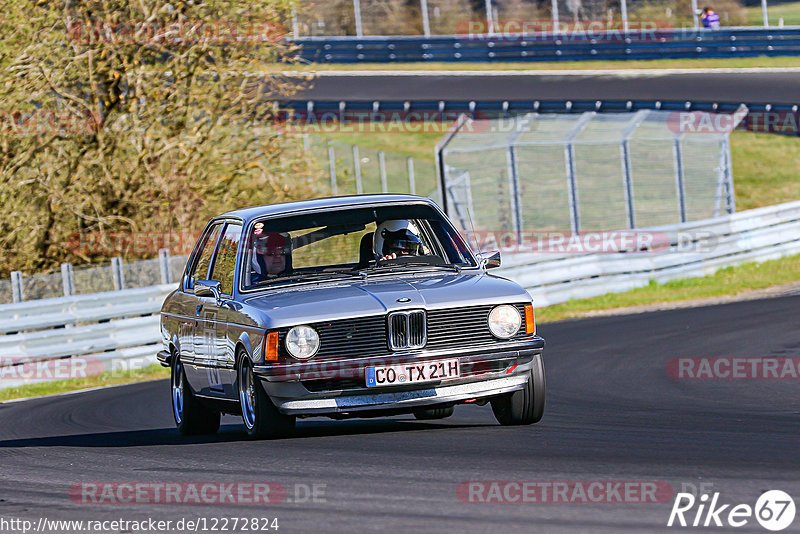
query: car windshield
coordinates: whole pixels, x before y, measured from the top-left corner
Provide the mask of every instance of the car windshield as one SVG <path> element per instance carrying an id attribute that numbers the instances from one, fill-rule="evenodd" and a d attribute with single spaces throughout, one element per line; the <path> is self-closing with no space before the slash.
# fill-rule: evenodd
<path id="1" fill-rule="evenodd" d="M 430 206 L 415 204 L 338 210 L 302 215 L 257 219 L 250 225 L 244 257 L 242 286 L 245 290 L 274 284 L 355 276 L 365 272 L 402 271 L 471 267 L 476 265 L 468 248 L 449 222 Z"/>

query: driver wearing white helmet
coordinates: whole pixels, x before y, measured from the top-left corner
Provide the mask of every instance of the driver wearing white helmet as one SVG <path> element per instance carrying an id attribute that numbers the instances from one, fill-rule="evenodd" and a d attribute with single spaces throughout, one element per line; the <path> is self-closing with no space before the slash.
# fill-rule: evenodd
<path id="1" fill-rule="evenodd" d="M 415 256 L 421 254 L 422 247 L 422 243 L 419 230 L 415 224 L 407 220 L 388 220 L 379 224 L 374 234 L 374 251 L 379 260 L 388 260 L 397 258 L 404 255 Z"/>

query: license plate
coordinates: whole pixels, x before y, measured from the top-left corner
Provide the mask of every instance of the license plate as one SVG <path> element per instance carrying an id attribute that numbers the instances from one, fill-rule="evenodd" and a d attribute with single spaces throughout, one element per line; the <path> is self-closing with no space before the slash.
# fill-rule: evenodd
<path id="1" fill-rule="evenodd" d="M 456 378 L 460 376 L 459 359 L 454 359 L 386 366 L 375 366 L 366 368 L 366 386 L 373 387 L 438 381 L 443 379 Z"/>

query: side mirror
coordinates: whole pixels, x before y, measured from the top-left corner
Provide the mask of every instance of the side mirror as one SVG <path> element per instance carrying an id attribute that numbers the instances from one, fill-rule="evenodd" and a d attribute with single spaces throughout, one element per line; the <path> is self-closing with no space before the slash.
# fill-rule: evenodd
<path id="1" fill-rule="evenodd" d="M 217 302 L 221 302 L 221 285 L 219 281 L 205 280 L 196 280 L 194 284 L 194 294 L 198 297 L 213 297 Z"/>
<path id="2" fill-rule="evenodd" d="M 480 252 L 479 255 L 481 262 L 481 266 L 486 269 L 490 269 L 500 267 L 501 263 L 501 258 L 500 251 L 492 251 Z"/>

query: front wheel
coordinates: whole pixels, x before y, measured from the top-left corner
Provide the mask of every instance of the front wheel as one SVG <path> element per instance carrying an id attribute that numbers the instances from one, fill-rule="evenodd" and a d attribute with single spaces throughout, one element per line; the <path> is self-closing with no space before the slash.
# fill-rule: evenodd
<path id="1" fill-rule="evenodd" d="M 253 372 L 252 364 L 247 356 L 243 354 L 240 359 L 237 380 L 243 421 L 249 437 L 258 439 L 286 437 L 290 435 L 295 425 L 296 420 L 295 416 L 281 414 L 269 398 L 261 385 L 256 382 Z"/>
<path id="2" fill-rule="evenodd" d="M 537 423 L 542 419 L 545 405 L 545 394 L 546 390 L 544 366 L 541 355 L 535 355 L 529 378 L 525 388 L 502 396 L 492 400 L 491 404 L 495 417 L 501 425 L 527 425 Z"/>
<path id="3" fill-rule="evenodd" d="M 171 390 L 173 413 L 177 428 L 182 435 L 214 434 L 218 431 L 220 424 L 220 413 L 205 407 L 192 393 L 179 355 L 173 353 L 171 368 Z"/>

